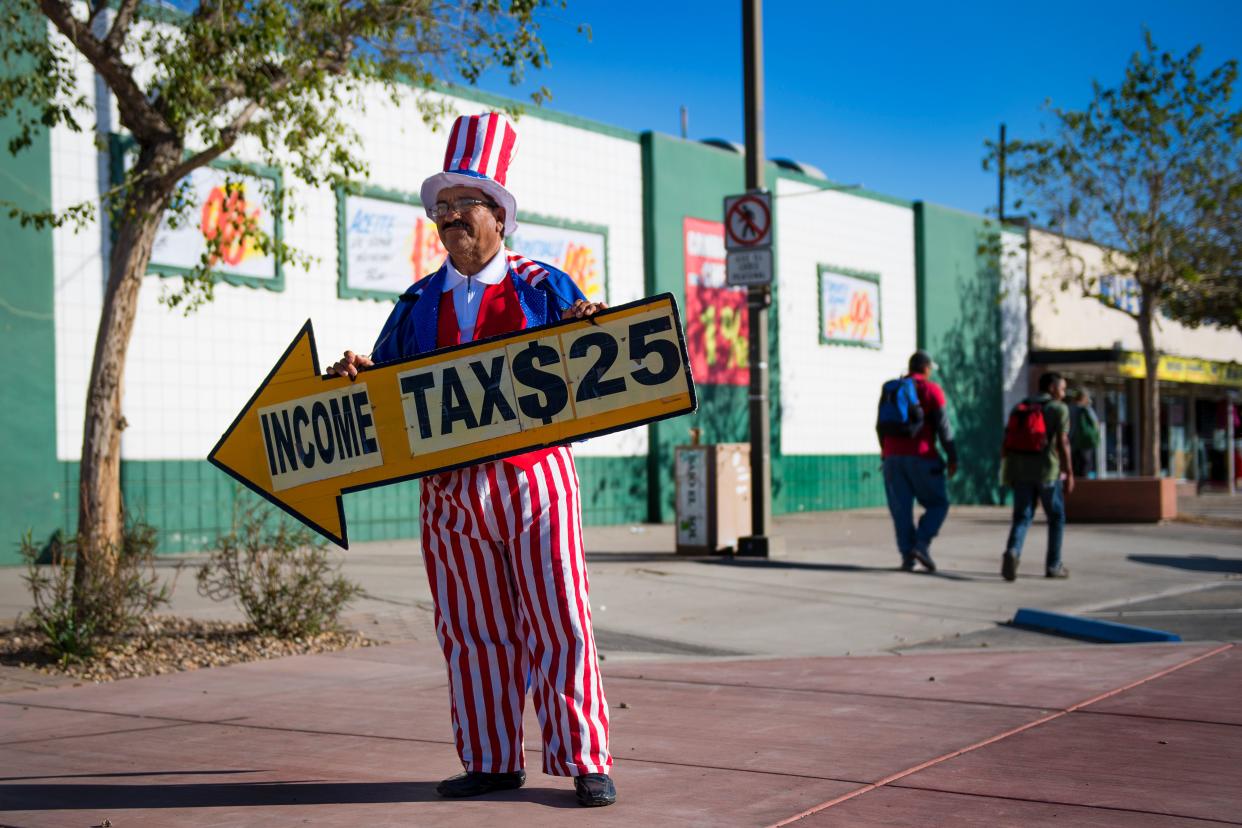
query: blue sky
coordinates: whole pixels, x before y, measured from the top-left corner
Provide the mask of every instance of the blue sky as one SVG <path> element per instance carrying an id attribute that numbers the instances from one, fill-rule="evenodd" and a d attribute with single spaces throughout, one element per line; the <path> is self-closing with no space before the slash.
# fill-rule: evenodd
<path id="1" fill-rule="evenodd" d="M 1242 56 L 1242 0 L 1129 0 L 1047 0 L 1038 4 L 988 4 L 976 2 L 770 2 L 764 8 L 767 155 L 790 157 L 819 166 L 834 180 L 905 198 L 922 199 L 976 213 L 996 203 L 996 177 L 981 170 L 982 145 L 1005 121 L 1011 139 L 1039 137 L 1045 99 L 1064 107 L 1081 107 L 1089 100 L 1093 78 L 1108 86 L 1120 79 L 1129 56 L 1142 47 L 1142 29 L 1147 25 L 1161 48 L 1179 53 L 1202 43 L 1204 69 Z M 515 91 L 499 73 L 484 78 L 481 88 L 519 98 L 542 83 L 554 94 L 548 107 L 625 128 L 679 134 L 679 106 L 688 106 L 690 138 L 718 137 L 743 142 L 740 2 L 646 3 L 569 0 L 568 9 L 546 13 L 542 30 L 552 64 Z M 580 22 L 591 24 L 590 42 L 576 31 Z"/>

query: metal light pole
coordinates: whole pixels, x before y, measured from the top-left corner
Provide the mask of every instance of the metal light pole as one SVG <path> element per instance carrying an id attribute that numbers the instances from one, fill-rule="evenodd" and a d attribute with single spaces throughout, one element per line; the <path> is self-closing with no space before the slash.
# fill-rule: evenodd
<path id="1" fill-rule="evenodd" d="M 771 496 L 768 309 L 771 303 L 770 286 L 748 286 L 749 360 L 749 431 L 753 494 L 751 535 L 738 540 L 738 556 L 768 557 L 773 553 L 774 539 L 768 536 L 771 520 Z M 748 192 L 762 190 L 764 182 L 762 21 L 762 0 L 742 0 L 742 26 L 744 78 L 745 136 L 745 184 Z"/>

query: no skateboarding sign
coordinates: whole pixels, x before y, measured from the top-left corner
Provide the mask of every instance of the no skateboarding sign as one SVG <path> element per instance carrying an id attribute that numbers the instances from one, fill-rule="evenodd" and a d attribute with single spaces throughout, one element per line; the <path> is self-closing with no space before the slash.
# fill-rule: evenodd
<path id="1" fill-rule="evenodd" d="M 763 192 L 726 197 L 725 202 L 726 250 L 746 250 L 762 247 L 769 247 L 771 243 L 771 198 L 769 193 Z"/>
<path id="2" fill-rule="evenodd" d="M 771 247 L 773 224 L 770 192 L 752 192 L 728 197 L 724 200 L 725 236 L 727 255 L 726 281 L 730 286 L 771 285 L 773 272 Z"/>

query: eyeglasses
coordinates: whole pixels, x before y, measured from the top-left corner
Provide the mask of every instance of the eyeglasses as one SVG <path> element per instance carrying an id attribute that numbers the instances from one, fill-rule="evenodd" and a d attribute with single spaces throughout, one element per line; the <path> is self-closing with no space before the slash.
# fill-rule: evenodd
<path id="1" fill-rule="evenodd" d="M 431 213 L 434 218 L 440 219 L 451 213 L 464 214 L 478 205 L 484 205 L 490 208 L 495 208 L 499 206 L 492 201 L 470 197 L 462 197 L 449 202 L 439 201 L 434 204 Z"/>

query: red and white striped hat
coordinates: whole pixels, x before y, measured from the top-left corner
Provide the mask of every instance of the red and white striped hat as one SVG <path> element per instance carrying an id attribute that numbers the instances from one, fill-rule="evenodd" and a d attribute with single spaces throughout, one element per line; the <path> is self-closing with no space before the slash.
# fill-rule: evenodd
<path id="1" fill-rule="evenodd" d="M 512 122 L 503 114 L 496 111 L 469 116 L 459 116 L 453 124 L 449 137 L 442 172 L 432 175 L 422 183 L 421 198 L 429 217 L 442 189 L 450 187 L 471 187 L 481 190 L 505 209 L 505 236 L 511 235 L 517 229 L 515 197 L 504 187 L 508 172 L 517 148 L 517 134 Z"/>

